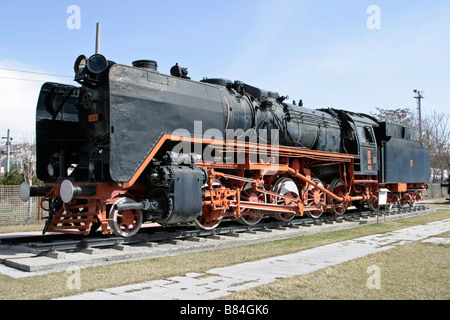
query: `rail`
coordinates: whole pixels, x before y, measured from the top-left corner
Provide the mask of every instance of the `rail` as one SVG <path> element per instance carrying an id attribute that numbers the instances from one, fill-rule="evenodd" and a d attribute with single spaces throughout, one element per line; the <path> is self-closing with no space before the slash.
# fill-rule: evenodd
<path id="1" fill-rule="evenodd" d="M 389 214 L 397 214 L 416 211 L 422 211 L 426 209 L 424 205 L 418 205 L 413 208 L 397 208 L 391 211 L 381 210 L 378 213 L 374 211 L 352 212 L 346 213 L 341 216 L 323 216 L 318 219 L 308 218 L 295 219 L 287 222 L 275 221 L 264 222 L 254 226 L 240 225 L 231 222 L 212 230 L 201 230 L 190 228 L 173 227 L 171 228 L 155 227 L 149 228 L 142 228 L 140 233 L 130 238 L 117 237 L 113 236 L 107 237 L 97 236 L 83 237 L 79 235 L 72 235 L 68 234 L 39 236 L 31 238 L 14 238 L 2 239 L 0 244 L 4 245 L 6 244 L 20 246 L 22 249 L 32 253 L 42 253 L 54 251 L 67 251 L 81 249 L 92 248 L 109 247 L 119 245 L 127 245 L 143 243 L 161 243 L 176 240 L 181 240 L 191 238 L 198 238 L 219 235 L 226 235 L 254 231 L 261 231 L 279 228 L 318 224 L 333 222 L 358 220 L 365 217 Z"/>

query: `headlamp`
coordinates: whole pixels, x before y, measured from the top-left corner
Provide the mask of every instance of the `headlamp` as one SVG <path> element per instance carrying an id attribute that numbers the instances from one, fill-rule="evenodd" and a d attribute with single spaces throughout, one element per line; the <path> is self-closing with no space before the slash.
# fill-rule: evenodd
<path id="1" fill-rule="evenodd" d="M 99 74 L 105 71 L 108 67 L 108 62 L 106 58 L 103 55 L 99 54 L 93 54 L 95 55 L 91 56 L 87 62 L 87 68 L 91 73 L 95 74 Z"/>
<path id="2" fill-rule="evenodd" d="M 85 72 L 87 64 L 87 60 L 86 56 L 82 55 L 80 55 L 76 60 L 76 61 L 74 65 L 74 70 L 76 75 L 79 76 L 83 74 Z"/>
<path id="3" fill-rule="evenodd" d="M 55 173 L 59 173 L 59 161 L 58 161 L 56 162 L 55 162 L 48 164 L 47 169 L 47 171 L 50 177 L 54 177 L 55 175 Z"/>

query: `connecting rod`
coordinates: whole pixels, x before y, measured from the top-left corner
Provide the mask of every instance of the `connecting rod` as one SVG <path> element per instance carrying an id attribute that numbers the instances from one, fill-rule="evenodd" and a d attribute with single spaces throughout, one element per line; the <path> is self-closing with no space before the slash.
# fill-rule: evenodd
<path id="1" fill-rule="evenodd" d="M 298 178 L 320 190 L 332 198 L 339 202 L 346 203 L 357 200 L 364 200 L 364 196 L 358 196 L 352 197 L 348 195 L 344 195 L 343 197 L 340 197 L 336 195 L 332 192 L 315 182 L 304 175 L 303 175 L 296 170 L 292 169 L 293 168 L 288 168 L 288 172 L 289 174 Z"/>

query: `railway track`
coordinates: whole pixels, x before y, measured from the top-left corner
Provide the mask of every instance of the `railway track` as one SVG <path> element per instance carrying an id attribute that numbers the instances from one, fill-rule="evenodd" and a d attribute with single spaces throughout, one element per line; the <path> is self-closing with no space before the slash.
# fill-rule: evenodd
<path id="1" fill-rule="evenodd" d="M 128 238 L 109 236 L 94 235 L 89 237 L 69 234 L 26 237 L 12 237 L 2 238 L 0 235 L 0 245 L 4 246 L 8 246 L 17 250 L 37 254 L 42 254 L 50 252 L 64 252 L 92 248 L 101 248 L 124 245 L 143 244 L 143 243 L 152 244 L 164 243 L 176 240 L 195 239 L 199 239 L 213 236 L 230 235 L 252 232 L 295 227 L 316 225 L 346 221 L 351 221 L 378 216 L 381 218 L 386 215 L 395 215 L 410 212 L 427 210 L 424 205 L 418 205 L 413 208 L 398 208 L 389 211 L 381 210 L 378 213 L 373 211 L 351 212 L 346 213 L 341 216 L 323 216 L 318 219 L 308 218 L 295 219 L 288 222 L 275 221 L 271 220 L 260 223 L 254 226 L 242 225 L 234 223 L 224 223 L 220 226 L 212 230 L 199 230 L 194 228 L 180 227 L 172 227 L 168 228 L 156 227 L 142 228 L 141 232 L 132 237 Z"/>

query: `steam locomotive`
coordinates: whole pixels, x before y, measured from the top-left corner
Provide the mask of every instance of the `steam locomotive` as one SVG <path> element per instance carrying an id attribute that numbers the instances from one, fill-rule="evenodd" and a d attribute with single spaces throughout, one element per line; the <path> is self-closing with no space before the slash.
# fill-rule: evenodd
<path id="1" fill-rule="evenodd" d="M 378 208 L 380 191 L 388 192 L 385 205 L 413 205 L 420 199 L 429 179 L 429 153 L 416 138 L 414 129 L 379 121 L 368 115 L 333 109 L 312 110 L 304 107 L 302 101 L 289 103 L 287 97 L 240 82 L 221 78 L 205 78 L 199 82 L 189 79 L 187 69 L 175 64 L 167 75 L 158 72 L 156 62 L 152 60 L 139 60 L 128 66 L 109 61 L 102 55 L 96 54 L 90 57 L 80 55 L 74 64 L 75 80 L 81 87 L 55 83 L 45 83 L 41 89 L 36 112 L 37 177 L 46 183 L 41 187 L 31 187 L 25 183 L 21 187 L 21 198 L 25 201 L 34 196 L 41 197 L 42 207 L 49 212 L 44 231 L 89 234 L 101 228 L 102 233 L 130 237 L 136 234 L 144 222 L 151 221 L 163 226 L 184 225 L 208 230 L 215 229 L 223 220 L 234 220 L 246 225 L 257 225 L 264 217 L 285 221 L 304 216 L 318 218 L 323 214 L 342 215 L 350 206 Z"/>

